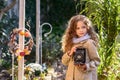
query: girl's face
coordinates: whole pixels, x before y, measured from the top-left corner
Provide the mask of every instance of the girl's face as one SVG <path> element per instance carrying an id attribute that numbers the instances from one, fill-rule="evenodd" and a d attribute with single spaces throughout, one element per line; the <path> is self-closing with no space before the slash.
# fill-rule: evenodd
<path id="1" fill-rule="evenodd" d="M 87 27 L 82 21 L 78 21 L 77 24 L 76 30 L 76 34 L 79 38 L 80 37 L 84 36 L 87 32 Z"/>

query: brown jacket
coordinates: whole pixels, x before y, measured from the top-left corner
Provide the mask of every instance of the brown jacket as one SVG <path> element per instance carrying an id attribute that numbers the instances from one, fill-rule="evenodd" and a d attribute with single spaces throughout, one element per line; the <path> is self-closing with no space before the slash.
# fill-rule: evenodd
<path id="1" fill-rule="evenodd" d="M 76 44 L 73 45 L 77 47 L 81 46 L 87 49 L 86 60 L 87 70 L 85 71 L 84 72 L 81 68 L 74 65 L 74 61 L 72 55 L 71 57 L 66 54 L 68 53 L 65 53 L 62 57 L 62 63 L 67 66 L 68 66 L 68 68 L 66 74 L 66 79 L 64 80 L 97 80 L 97 71 L 96 73 L 97 69 L 98 64 L 99 66 L 100 60 L 99 56 L 97 50 L 97 49 L 95 45 L 95 42 L 93 40 L 90 39 L 86 40 Z"/>

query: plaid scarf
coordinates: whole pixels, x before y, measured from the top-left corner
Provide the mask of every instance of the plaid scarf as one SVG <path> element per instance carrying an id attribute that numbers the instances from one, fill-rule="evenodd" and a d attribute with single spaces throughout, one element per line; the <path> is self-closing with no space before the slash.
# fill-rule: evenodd
<path id="1" fill-rule="evenodd" d="M 73 43 L 79 43 L 80 42 L 91 38 L 90 35 L 86 34 L 85 36 L 78 38 L 74 37 L 73 39 Z"/>

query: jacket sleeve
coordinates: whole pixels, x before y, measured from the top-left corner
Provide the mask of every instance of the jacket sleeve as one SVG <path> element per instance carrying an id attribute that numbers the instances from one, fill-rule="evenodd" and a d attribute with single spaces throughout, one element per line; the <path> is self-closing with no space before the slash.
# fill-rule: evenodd
<path id="1" fill-rule="evenodd" d="M 90 71 L 96 68 L 97 68 L 97 67 L 100 63 L 100 59 L 96 46 L 94 41 L 93 40 L 89 40 L 88 43 L 88 55 L 90 59 L 90 62 L 86 63 L 87 69 L 87 71 Z"/>
<path id="2" fill-rule="evenodd" d="M 69 62 L 71 57 L 67 55 L 67 53 L 65 53 L 64 55 L 63 53 L 62 59 L 62 63 L 67 66 L 68 66 Z"/>

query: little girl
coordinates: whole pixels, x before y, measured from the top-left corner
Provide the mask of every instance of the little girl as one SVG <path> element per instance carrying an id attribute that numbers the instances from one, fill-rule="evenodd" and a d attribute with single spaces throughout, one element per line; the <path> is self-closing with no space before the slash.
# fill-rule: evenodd
<path id="1" fill-rule="evenodd" d="M 64 80 L 97 80 L 97 67 L 100 63 L 100 59 L 97 51 L 98 41 L 98 39 L 95 32 L 94 31 L 92 27 L 92 23 L 91 22 L 86 16 L 82 15 L 76 15 L 74 16 L 70 19 L 70 20 L 68 24 L 68 26 L 62 39 L 62 49 L 64 53 L 62 57 L 62 63 L 68 67 L 67 70 L 66 75 L 66 79 Z M 74 61 L 74 55 L 76 51 L 77 47 L 78 48 L 80 47 L 85 48 L 86 50 L 85 63 L 81 65 L 79 64 L 76 65 Z"/>

